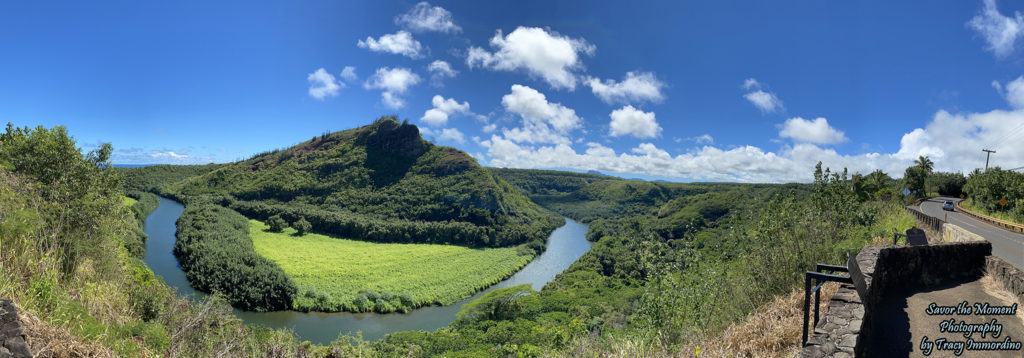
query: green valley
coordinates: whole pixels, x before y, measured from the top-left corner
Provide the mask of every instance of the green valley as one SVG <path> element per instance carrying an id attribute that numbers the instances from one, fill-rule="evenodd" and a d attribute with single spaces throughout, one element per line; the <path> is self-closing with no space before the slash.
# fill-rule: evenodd
<path id="1" fill-rule="evenodd" d="M 386 243 L 377 243 L 338 238 L 313 233 L 297 236 L 295 230 L 290 228 L 280 233 L 270 232 L 267 225 L 257 220 L 250 220 L 250 232 L 256 252 L 277 264 L 293 279 L 299 290 L 293 305 L 295 309 L 305 311 L 321 311 L 382 312 L 403 311 L 430 304 L 449 305 L 497 282 L 523 267 L 534 255 L 512 248 L 471 248 L 453 245 Z"/>

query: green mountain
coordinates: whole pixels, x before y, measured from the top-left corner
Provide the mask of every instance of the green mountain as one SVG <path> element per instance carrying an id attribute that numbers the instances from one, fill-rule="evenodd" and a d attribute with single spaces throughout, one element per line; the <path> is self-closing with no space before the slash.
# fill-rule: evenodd
<path id="1" fill-rule="evenodd" d="M 547 235 L 562 222 L 558 217 L 535 204 L 517 189 L 479 165 L 474 158 L 457 149 L 435 145 L 423 139 L 415 125 L 398 122 L 394 117 L 384 117 L 367 126 L 321 135 L 289 148 L 266 152 L 169 185 L 167 191 L 185 201 L 204 198 L 260 220 L 279 215 L 291 224 L 303 218 L 312 224 L 313 230 L 357 239 L 384 242 L 447 243 L 463 245 L 495 247 L 528 243 L 532 249 L 542 248 Z"/>

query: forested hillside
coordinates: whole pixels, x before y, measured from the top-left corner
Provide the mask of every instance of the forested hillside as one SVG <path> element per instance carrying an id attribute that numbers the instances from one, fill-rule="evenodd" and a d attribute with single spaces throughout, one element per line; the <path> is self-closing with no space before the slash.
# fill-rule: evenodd
<path id="1" fill-rule="evenodd" d="M 163 192 L 187 201 L 206 198 L 255 219 L 265 220 L 278 214 L 290 223 L 303 219 L 312 224 L 312 230 L 362 240 L 385 242 L 442 243 L 488 247 L 498 247 L 529 243 L 536 249 L 542 248 L 547 235 L 562 222 L 557 217 L 536 205 L 506 182 L 478 165 L 472 157 L 454 148 L 433 145 L 421 138 L 417 127 L 386 116 L 367 126 L 318 136 L 290 148 L 263 153 L 246 160 L 229 164 L 167 186 Z"/>

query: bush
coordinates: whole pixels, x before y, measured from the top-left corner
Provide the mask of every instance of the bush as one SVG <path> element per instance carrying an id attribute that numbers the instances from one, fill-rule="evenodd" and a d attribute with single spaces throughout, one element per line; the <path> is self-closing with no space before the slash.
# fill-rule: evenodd
<path id="1" fill-rule="evenodd" d="M 273 215 L 266 221 L 269 226 L 269 230 L 273 232 L 281 232 L 288 226 L 286 220 L 282 219 L 280 215 Z"/>
<path id="2" fill-rule="evenodd" d="M 297 235 L 303 235 L 311 230 L 312 226 L 305 218 L 301 218 L 291 225 L 297 230 Z"/>

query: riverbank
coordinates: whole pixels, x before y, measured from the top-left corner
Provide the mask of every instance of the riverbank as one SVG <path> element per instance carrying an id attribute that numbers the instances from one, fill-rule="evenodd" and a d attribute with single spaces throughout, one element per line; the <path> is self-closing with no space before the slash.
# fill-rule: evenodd
<path id="1" fill-rule="evenodd" d="M 416 309 L 404 314 L 298 312 L 294 311 L 254 312 L 233 309 L 234 314 L 248 325 L 256 324 L 272 328 L 285 328 L 293 330 L 298 339 L 320 344 L 326 344 L 338 338 L 339 334 L 361 334 L 363 339 L 374 341 L 389 333 L 400 331 L 432 331 L 450 324 L 455 318 L 462 305 L 494 289 L 529 283 L 537 291 L 591 248 L 585 237 L 587 226 L 566 218 L 566 224 L 552 232 L 548 239 L 547 250 L 512 276 L 471 297 L 446 306 L 429 306 Z M 204 293 L 196 291 L 190 286 L 173 253 L 175 237 L 175 221 L 184 211 L 184 206 L 169 199 L 160 197 L 160 205 L 147 219 L 144 230 L 149 237 L 145 263 L 171 287 L 177 290 L 178 294 L 196 299 L 205 297 Z"/>

